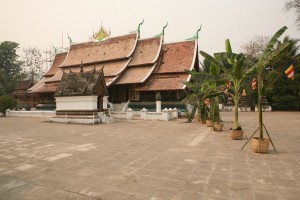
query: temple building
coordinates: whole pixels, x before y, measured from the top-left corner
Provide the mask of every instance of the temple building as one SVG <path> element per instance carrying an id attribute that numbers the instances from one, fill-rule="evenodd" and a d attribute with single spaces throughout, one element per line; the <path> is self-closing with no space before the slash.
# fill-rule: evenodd
<path id="1" fill-rule="evenodd" d="M 17 82 L 16 87 L 14 91 L 11 95 L 16 99 L 18 105 L 17 106 L 19 109 L 33 107 L 34 105 L 34 101 L 35 101 L 32 95 L 28 94 L 27 90 L 33 86 L 34 84 L 34 83 L 33 79 L 27 79 L 29 80 L 25 80 L 19 81 Z"/>
<path id="2" fill-rule="evenodd" d="M 186 70 L 199 70 L 198 45 L 197 39 L 183 41 L 171 43 L 163 43 L 164 35 L 162 34 L 151 38 L 141 39 L 139 31 L 116 37 L 111 37 L 98 41 L 94 41 L 83 43 L 71 44 L 69 52 L 56 55 L 52 66 L 41 81 L 31 88 L 29 92 L 38 96 L 38 102 L 41 104 L 55 104 L 54 95 L 64 74 L 73 73 L 79 73 L 81 70 L 86 71 L 99 70 L 103 68 L 104 79 L 108 90 L 109 102 L 117 104 L 128 101 L 139 104 L 155 103 L 155 96 L 159 91 L 162 97 L 162 102 L 175 103 L 179 103 L 184 97 L 184 92 L 186 88 L 184 82 L 190 80 L 190 75 L 186 73 Z"/>
<path id="3" fill-rule="evenodd" d="M 35 99 L 35 106 L 40 107 L 44 109 L 55 109 L 55 101 L 54 94 L 62 77 L 61 74 L 62 72 L 59 67 L 65 59 L 67 55 L 67 53 L 60 53 L 56 54 L 51 67 L 43 77 L 43 79 L 37 83 L 37 84 L 32 87 L 28 89 L 28 93 Z"/>

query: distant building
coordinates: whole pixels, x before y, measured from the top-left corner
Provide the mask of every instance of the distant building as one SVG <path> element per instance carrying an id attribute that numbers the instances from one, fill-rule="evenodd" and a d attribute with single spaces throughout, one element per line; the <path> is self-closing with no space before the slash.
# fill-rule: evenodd
<path id="1" fill-rule="evenodd" d="M 27 79 L 29 80 L 25 80 L 19 81 L 17 82 L 16 87 L 14 91 L 11 95 L 16 99 L 18 105 L 16 106 L 21 109 L 23 108 L 26 108 L 33 107 L 35 103 L 35 101 L 32 95 L 28 94 L 27 90 L 33 86 L 34 85 L 34 81 L 31 79 Z"/>
<path id="2" fill-rule="evenodd" d="M 183 82 L 190 80 L 191 76 L 185 72 L 192 69 L 199 70 L 198 46 L 197 39 L 172 43 L 163 43 L 163 36 L 156 37 L 145 39 L 139 39 L 139 32 L 108 38 L 97 42 L 93 41 L 84 43 L 72 44 L 68 53 L 57 54 L 51 67 L 42 80 L 30 89 L 29 92 L 38 96 L 38 102 L 42 104 L 54 104 L 54 94 L 64 73 L 79 73 L 83 64 L 83 71 L 98 70 L 103 67 L 104 76 L 109 95 L 109 102 L 116 103 L 126 102 L 129 100 L 134 104 L 147 104 L 155 101 L 156 95 L 159 91 L 162 97 L 162 102 L 177 103 L 184 98 L 184 91 L 186 87 Z"/>

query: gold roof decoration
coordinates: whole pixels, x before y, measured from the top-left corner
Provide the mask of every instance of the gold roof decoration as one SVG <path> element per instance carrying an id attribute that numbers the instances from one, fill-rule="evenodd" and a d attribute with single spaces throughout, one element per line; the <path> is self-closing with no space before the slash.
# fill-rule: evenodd
<path id="1" fill-rule="evenodd" d="M 111 35 L 111 31 L 109 30 L 108 30 L 102 26 L 102 22 L 101 25 L 101 26 L 99 30 L 99 31 L 93 34 L 93 39 L 96 40 L 101 41 L 107 38 Z"/>

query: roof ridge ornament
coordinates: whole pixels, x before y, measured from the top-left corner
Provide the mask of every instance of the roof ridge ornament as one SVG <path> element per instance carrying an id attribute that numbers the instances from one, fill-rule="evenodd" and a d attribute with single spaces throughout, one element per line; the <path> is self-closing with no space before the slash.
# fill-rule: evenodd
<path id="1" fill-rule="evenodd" d="M 195 40 L 199 38 L 199 36 L 198 35 L 202 27 L 202 23 L 200 26 L 200 27 L 196 32 L 196 34 L 192 37 L 185 40 Z"/>
<path id="2" fill-rule="evenodd" d="M 168 25 L 168 21 L 165 26 L 163 28 L 161 33 L 154 36 L 155 37 L 163 37 L 164 40 L 165 29 Z"/>
<path id="3" fill-rule="evenodd" d="M 67 37 L 69 41 L 69 45 L 70 45 L 74 42 L 73 41 L 69 35 L 68 33 L 67 36 Z"/>
<path id="4" fill-rule="evenodd" d="M 144 23 L 144 18 L 141 23 L 140 22 L 136 31 L 140 34 L 140 28 L 143 23 Z"/>

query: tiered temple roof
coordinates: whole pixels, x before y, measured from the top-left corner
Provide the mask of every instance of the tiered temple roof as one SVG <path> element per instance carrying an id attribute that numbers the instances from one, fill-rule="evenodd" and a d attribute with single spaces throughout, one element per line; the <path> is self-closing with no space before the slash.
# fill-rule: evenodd
<path id="1" fill-rule="evenodd" d="M 150 91 L 173 90 L 181 90 L 185 88 L 184 81 L 189 81 L 190 77 L 186 72 L 186 70 L 190 70 L 194 68 L 196 62 L 198 62 L 197 57 L 197 40 L 188 41 L 175 43 L 163 44 L 162 47 L 161 61 L 154 71 L 151 76 L 144 84 L 135 89 L 138 91 Z"/>
<path id="2" fill-rule="evenodd" d="M 122 85 L 135 84 L 135 91 L 151 91 L 174 90 L 184 90 L 185 86 L 182 82 L 189 81 L 190 77 L 185 71 L 200 67 L 197 54 L 198 48 L 197 40 L 185 41 L 182 42 L 163 44 L 163 36 L 145 39 L 139 39 L 139 33 L 131 33 L 126 35 L 111 38 L 101 41 L 76 44 L 72 44 L 68 53 L 61 54 L 57 54 L 52 66 L 39 83 L 30 89 L 31 93 L 55 92 L 62 78 L 64 73 L 79 73 L 82 65 L 84 71 L 97 70 L 103 68 L 105 80 L 107 87 Z"/>
<path id="3" fill-rule="evenodd" d="M 65 59 L 67 55 L 67 53 L 58 53 L 60 54 L 56 54 L 54 59 L 52 65 L 45 75 L 44 75 L 42 80 L 28 90 L 31 93 L 53 93 L 55 92 L 60 81 L 62 76 L 62 71 L 59 67 Z"/>
<path id="4" fill-rule="evenodd" d="M 34 85 L 34 83 L 32 79 L 28 79 L 28 80 L 17 81 L 16 87 L 14 93 L 13 91 L 12 95 L 15 96 L 25 95 L 28 89 Z"/>

